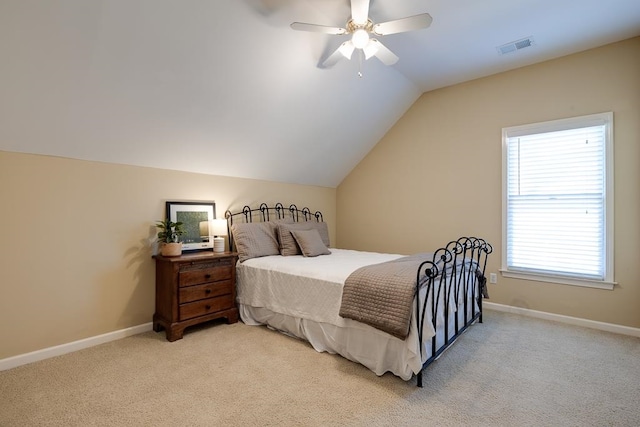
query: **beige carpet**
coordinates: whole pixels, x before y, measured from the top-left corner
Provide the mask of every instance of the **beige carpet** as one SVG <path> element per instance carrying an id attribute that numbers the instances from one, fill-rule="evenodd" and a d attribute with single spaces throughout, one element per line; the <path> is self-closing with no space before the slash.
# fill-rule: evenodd
<path id="1" fill-rule="evenodd" d="M 161 333 L 150 332 L 0 373 L 0 426 L 294 426 L 640 426 L 640 339 L 496 312 L 487 311 L 484 324 L 475 325 L 426 372 L 423 390 L 390 374 L 378 377 L 363 367 L 337 356 L 316 352 L 307 344 L 261 327 L 219 324 L 188 330 L 184 339 L 170 344 Z"/>

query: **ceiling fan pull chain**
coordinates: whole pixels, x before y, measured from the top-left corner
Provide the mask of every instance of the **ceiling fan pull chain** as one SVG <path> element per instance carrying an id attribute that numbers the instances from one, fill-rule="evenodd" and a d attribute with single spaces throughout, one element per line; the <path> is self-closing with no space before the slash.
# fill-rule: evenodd
<path id="1" fill-rule="evenodd" d="M 362 50 L 359 50 L 359 54 L 358 56 L 359 62 L 359 66 L 358 77 L 361 78 L 363 77 L 362 68 L 362 59 L 363 55 Z"/>

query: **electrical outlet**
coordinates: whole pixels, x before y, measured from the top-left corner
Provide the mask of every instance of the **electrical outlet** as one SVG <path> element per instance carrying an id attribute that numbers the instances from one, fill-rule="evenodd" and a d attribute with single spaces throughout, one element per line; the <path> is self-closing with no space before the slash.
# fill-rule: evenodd
<path id="1" fill-rule="evenodd" d="M 490 273 L 490 283 L 492 284 L 496 284 L 497 282 L 497 274 L 495 273 Z"/>

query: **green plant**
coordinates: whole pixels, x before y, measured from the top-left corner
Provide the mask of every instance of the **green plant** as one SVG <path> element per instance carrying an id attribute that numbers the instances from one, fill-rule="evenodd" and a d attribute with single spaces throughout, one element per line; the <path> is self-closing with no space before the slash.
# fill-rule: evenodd
<path id="1" fill-rule="evenodd" d="M 180 243 L 180 236 L 184 234 L 183 226 L 183 222 L 173 222 L 169 219 L 164 219 L 166 220 L 156 222 L 156 226 L 159 230 L 157 236 L 159 242 L 168 243 Z"/>

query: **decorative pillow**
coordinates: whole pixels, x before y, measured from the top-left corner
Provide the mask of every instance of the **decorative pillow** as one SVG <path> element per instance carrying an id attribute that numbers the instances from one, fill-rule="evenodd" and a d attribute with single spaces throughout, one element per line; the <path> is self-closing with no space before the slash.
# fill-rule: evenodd
<path id="1" fill-rule="evenodd" d="M 255 223 L 235 223 L 230 227 L 232 232 L 236 249 L 239 254 L 239 261 L 242 262 L 251 258 L 280 254 L 278 243 L 276 236 L 276 225 L 271 222 L 259 222 Z"/>
<path id="2" fill-rule="evenodd" d="M 330 246 L 328 228 L 326 223 L 323 222 L 307 221 L 306 222 L 302 222 L 286 224 L 278 223 L 277 232 L 280 246 L 280 254 L 284 256 L 300 255 L 301 252 L 291 232 L 294 231 L 317 230 L 326 248 Z"/>
<path id="3" fill-rule="evenodd" d="M 304 257 L 313 257 L 321 255 L 327 255 L 331 253 L 322 240 L 320 233 L 315 229 L 307 230 L 290 231 L 299 246 Z"/>

